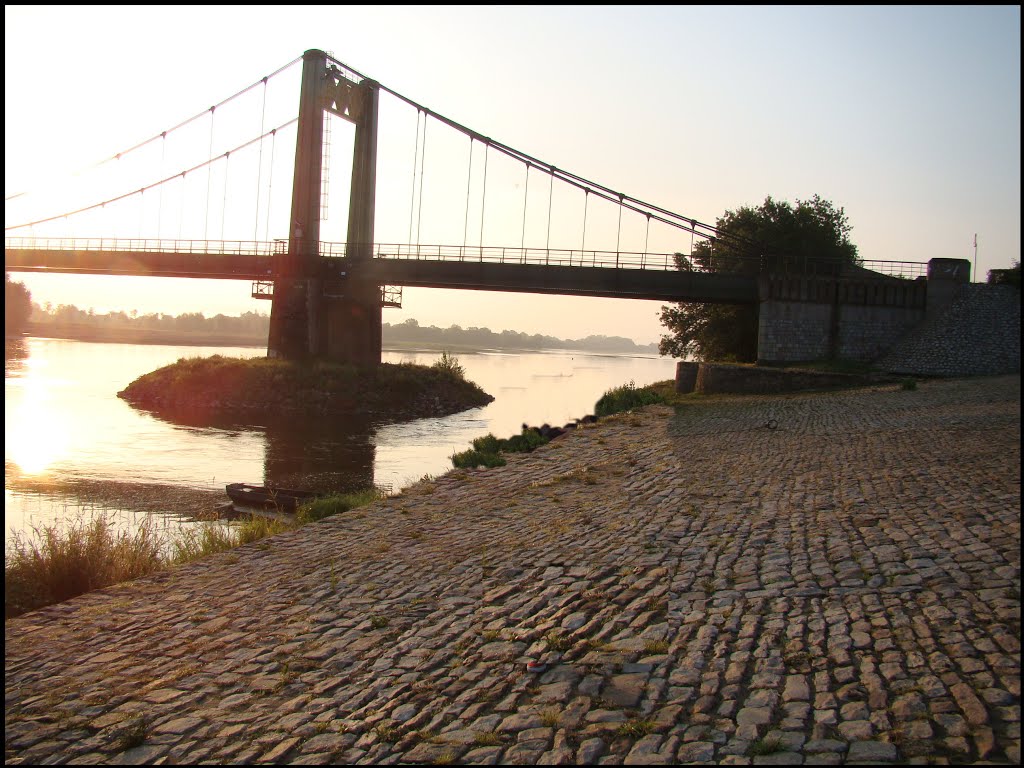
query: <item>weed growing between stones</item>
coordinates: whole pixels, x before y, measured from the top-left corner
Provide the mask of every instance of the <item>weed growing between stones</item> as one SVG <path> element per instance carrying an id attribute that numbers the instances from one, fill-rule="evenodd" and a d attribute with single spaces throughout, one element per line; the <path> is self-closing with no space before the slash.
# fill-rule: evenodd
<path id="1" fill-rule="evenodd" d="M 572 643 L 570 639 L 564 636 L 559 632 L 553 630 L 547 633 L 544 638 L 547 649 L 553 651 L 564 651 L 571 647 Z"/>
<path id="2" fill-rule="evenodd" d="M 649 641 L 645 643 L 644 652 L 650 655 L 661 655 L 667 653 L 669 646 L 669 642 L 662 640 L 657 641 Z"/>
<path id="3" fill-rule="evenodd" d="M 118 739 L 118 746 L 122 752 L 142 745 L 145 741 L 148 730 L 148 724 L 145 718 L 140 715 L 129 721 L 124 727 Z"/>
<path id="4" fill-rule="evenodd" d="M 499 734 L 494 731 L 477 733 L 474 737 L 474 744 L 479 747 L 498 746 L 503 743 Z"/>
<path id="5" fill-rule="evenodd" d="M 632 738 L 639 738 L 647 735 L 653 732 L 656 728 L 654 721 L 647 719 L 631 719 L 621 724 L 616 730 L 617 735 Z"/>
<path id="6" fill-rule="evenodd" d="M 763 756 L 773 754 L 782 751 L 782 742 L 777 736 L 767 736 L 756 741 L 751 744 L 748 750 L 748 754 L 752 756 Z"/>
<path id="7" fill-rule="evenodd" d="M 560 725 L 561 713 L 557 708 L 552 707 L 544 710 L 540 713 L 540 718 L 543 725 L 547 727 L 556 728 Z"/>

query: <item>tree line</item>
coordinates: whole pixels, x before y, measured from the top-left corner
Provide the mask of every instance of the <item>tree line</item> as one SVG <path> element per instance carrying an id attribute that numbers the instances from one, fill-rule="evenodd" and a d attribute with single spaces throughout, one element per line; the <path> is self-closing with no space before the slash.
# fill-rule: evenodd
<path id="1" fill-rule="evenodd" d="M 85 310 L 73 305 L 57 305 L 32 303 L 30 294 L 23 284 L 13 282 L 7 274 L 6 317 L 6 333 L 13 336 L 28 330 L 39 332 L 60 329 L 66 331 L 75 329 L 149 331 L 230 337 L 265 343 L 269 329 L 269 315 L 256 312 L 246 312 L 237 317 L 220 314 L 207 318 L 201 311 L 175 315 L 156 313 L 140 314 L 136 311 L 97 313 L 92 309 Z M 628 338 L 599 335 L 592 335 L 579 339 L 562 339 L 551 336 L 506 330 L 497 332 L 481 327 L 463 328 L 455 324 L 447 328 L 422 326 L 413 318 L 397 324 L 382 323 L 383 339 L 385 343 L 451 348 L 455 347 L 497 349 L 572 349 L 597 353 L 627 353 L 652 354 L 658 352 L 655 344 L 640 345 Z"/>

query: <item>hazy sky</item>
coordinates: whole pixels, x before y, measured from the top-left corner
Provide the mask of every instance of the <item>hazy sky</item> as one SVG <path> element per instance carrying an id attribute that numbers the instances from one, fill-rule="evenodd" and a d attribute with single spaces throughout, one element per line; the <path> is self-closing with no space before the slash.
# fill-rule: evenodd
<path id="1" fill-rule="evenodd" d="M 43 186 L 32 198 L 45 209 L 73 194 L 103 193 L 105 181 L 46 182 L 47 175 L 88 166 L 195 115 L 313 48 L 326 50 L 348 65 L 432 109 L 518 150 L 627 194 L 711 224 L 726 210 L 761 203 L 767 195 L 793 202 L 818 194 L 845 209 L 862 259 L 925 261 L 932 257 L 973 258 L 976 232 L 978 275 L 1020 259 L 1020 8 L 1012 7 L 806 8 L 594 7 L 31 7 L 5 6 L 5 196 Z M 479 242 L 480 145 L 468 170 L 468 141 L 429 125 L 422 212 L 412 204 L 416 111 L 383 104 L 377 239 L 406 240 L 414 212 L 421 242 Z M 385 321 L 488 326 L 571 337 L 598 333 L 654 342 L 661 333 L 657 303 L 406 289 L 403 310 L 385 310 Z M 22 276 L 37 301 L 164 313 L 269 311 L 269 303 L 252 300 L 247 282 Z M 286 204 L 258 208 L 245 174 L 269 171 L 270 162 L 235 158 L 227 175 L 195 176 L 187 200 L 219 200 L 213 218 L 185 226 L 196 236 L 241 238 L 286 236 Z M 521 172 L 490 158 L 485 245 L 544 245 L 548 182 L 535 173 L 529 177 L 525 226 Z M 325 239 L 342 240 L 350 137 L 343 123 L 332 135 L 330 205 Z M 555 187 L 552 243 L 579 249 L 583 200 Z M 259 109 L 252 99 L 231 118 L 224 109 L 215 121 L 219 143 L 259 136 Z M 174 236 L 182 208 L 155 221 L 152 194 L 149 207 L 127 216 L 123 236 Z M 615 248 L 617 213 L 594 206 L 588 210 L 586 248 Z M 295 111 L 297 67 L 273 81 L 281 116 Z M 650 250 L 689 251 L 689 237 L 653 232 Z M 273 190 L 286 198 L 290 176 L 285 149 L 278 145 Z M 644 222 L 623 220 L 623 249 L 643 249 Z M 166 155 L 149 154 L 151 172 L 178 170 Z M 193 141 L 209 150 L 209 123 L 197 123 Z M 22 211 L 7 203 L 6 226 L 21 222 Z M 165 211 L 182 195 L 168 188 Z"/>

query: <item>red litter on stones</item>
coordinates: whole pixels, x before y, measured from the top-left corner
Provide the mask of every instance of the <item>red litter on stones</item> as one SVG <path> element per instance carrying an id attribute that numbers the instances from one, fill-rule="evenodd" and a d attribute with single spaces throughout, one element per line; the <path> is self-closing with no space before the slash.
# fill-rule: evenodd
<path id="1" fill-rule="evenodd" d="M 544 672 L 547 668 L 547 664 L 541 661 L 529 661 L 527 664 L 527 672 L 538 673 Z"/>

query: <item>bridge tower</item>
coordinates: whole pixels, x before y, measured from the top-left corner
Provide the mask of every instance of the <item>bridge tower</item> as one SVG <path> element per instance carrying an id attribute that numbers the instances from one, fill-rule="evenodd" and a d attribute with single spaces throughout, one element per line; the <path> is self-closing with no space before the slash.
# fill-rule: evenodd
<path id="1" fill-rule="evenodd" d="M 274 288 L 267 356 L 294 359 L 323 357 L 364 367 L 381 363 L 381 287 L 366 277 L 366 268 L 373 255 L 378 105 L 379 89 L 377 82 L 357 77 L 328 62 L 327 55 L 318 49 L 304 52 L 300 96 L 290 225 L 287 251 L 274 257 Z M 356 126 L 344 273 L 329 275 L 319 254 L 324 110 L 350 121 Z"/>

